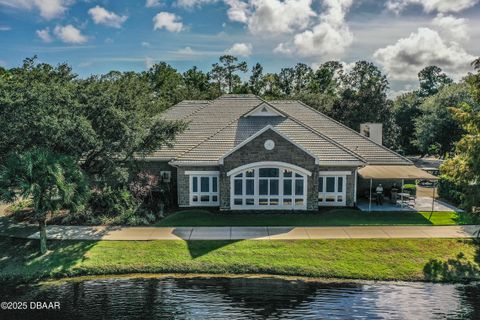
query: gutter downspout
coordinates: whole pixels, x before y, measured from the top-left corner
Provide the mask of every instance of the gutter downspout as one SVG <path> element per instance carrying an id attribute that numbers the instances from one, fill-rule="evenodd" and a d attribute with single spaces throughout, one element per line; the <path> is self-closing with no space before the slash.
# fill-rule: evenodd
<path id="1" fill-rule="evenodd" d="M 371 206 L 372 190 L 372 178 L 370 178 L 370 189 L 369 204 L 369 212 L 371 212 Z"/>
<path id="2" fill-rule="evenodd" d="M 357 180 L 358 182 L 357 178 L 358 168 L 356 170 L 355 168 L 354 184 L 354 205 L 356 208 L 357 204 Z"/>

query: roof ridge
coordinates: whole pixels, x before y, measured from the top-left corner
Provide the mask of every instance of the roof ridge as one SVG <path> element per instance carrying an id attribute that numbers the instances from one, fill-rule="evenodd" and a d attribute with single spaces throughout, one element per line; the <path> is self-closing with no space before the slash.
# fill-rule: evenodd
<path id="1" fill-rule="evenodd" d="M 321 112 L 306 104 L 299 100 L 293 100 L 299 103 L 303 106 L 321 115 L 327 119 L 341 126 L 354 133 L 358 136 L 380 147 L 385 150 L 390 152 L 396 155 L 410 163 L 412 164 L 414 163 L 407 158 L 388 148 L 372 140 L 349 127 L 334 119 Z"/>

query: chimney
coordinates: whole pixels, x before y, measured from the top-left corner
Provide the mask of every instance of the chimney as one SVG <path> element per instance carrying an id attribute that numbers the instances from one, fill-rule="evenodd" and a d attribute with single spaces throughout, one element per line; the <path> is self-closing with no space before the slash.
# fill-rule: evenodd
<path id="1" fill-rule="evenodd" d="M 381 123 L 364 123 L 360 124 L 360 132 L 362 135 L 367 137 L 379 144 L 382 145 L 383 139 L 383 124 Z"/>

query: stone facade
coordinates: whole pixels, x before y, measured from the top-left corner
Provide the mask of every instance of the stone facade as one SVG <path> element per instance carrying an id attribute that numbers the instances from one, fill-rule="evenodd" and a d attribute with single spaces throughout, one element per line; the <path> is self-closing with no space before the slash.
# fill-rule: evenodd
<path id="1" fill-rule="evenodd" d="M 316 210 L 318 206 L 318 165 L 315 164 L 315 158 L 300 148 L 284 138 L 273 130 L 267 130 L 239 149 L 230 154 L 224 159 L 224 163 L 220 168 L 220 208 L 227 211 L 230 207 L 230 177 L 227 176 L 227 172 L 240 166 L 255 162 L 266 161 L 277 161 L 292 164 L 300 167 L 312 172 L 311 176 L 307 178 L 307 210 Z M 266 140 L 272 140 L 275 144 L 274 150 L 266 150 L 264 144 Z"/>

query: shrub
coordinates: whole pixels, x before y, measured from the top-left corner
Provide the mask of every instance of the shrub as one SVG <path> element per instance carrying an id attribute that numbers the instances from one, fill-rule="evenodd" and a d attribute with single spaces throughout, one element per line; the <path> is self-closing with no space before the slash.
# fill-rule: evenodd
<path id="1" fill-rule="evenodd" d="M 457 184 L 450 178 L 448 176 L 442 175 L 438 181 L 438 193 L 440 197 L 445 199 L 451 202 L 456 205 L 460 205 L 464 200 L 464 192 L 463 187 Z"/>

